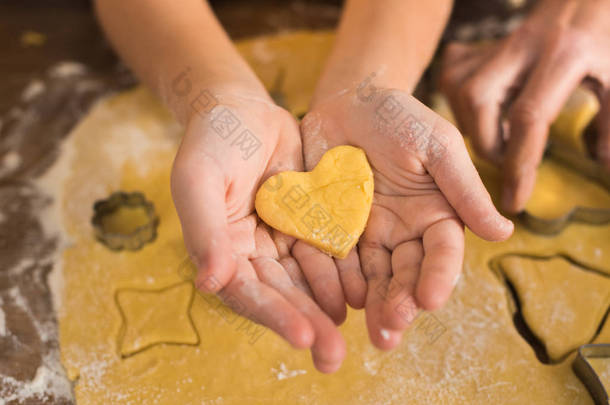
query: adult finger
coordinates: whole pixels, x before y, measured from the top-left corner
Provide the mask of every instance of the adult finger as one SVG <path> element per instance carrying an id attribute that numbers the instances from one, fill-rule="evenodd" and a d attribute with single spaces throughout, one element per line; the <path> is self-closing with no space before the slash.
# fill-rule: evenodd
<path id="1" fill-rule="evenodd" d="M 345 356 L 345 342 L 331 319 L 304 293 L 293 285 L 290 279 L 280 264 L 272 258 L 262 257 L 253 259 L 252 263 L 260 280 L 275 289 L 291 304 L 296 308 L 309 320 L 314 332 L 314 340 L 311 348 L 313 360 L 316 368 L 322 372 L 329 373 L 336 371 L 340 366 Z"/>
<path id="2" fill-rule="evenodd" d="M 492 50 L 490 46 L 483 47 L 469 44 L 458 43 L 450 43 L 444 51 L 439 83 L 441 91 L 447 96 L 455 119 L 460 129 L 467 134 L 471 134 L 473 130 L 471 122 L 465 118 L 469 115 L 462 100 L 462 88 L 467 79 L 472 75 L 485 59 Z"/>
<path id="3" fill-rule="evenodd" d="M 338 273 L 334 260 L 329 256 L 312 246 L 302 241 L 297 241 L 292 249 L 292 253 L 302 270 L 314 295 L 316 301 L 320 306 L 334 321 L 338 325 L 342 323 L 345 319 L 347 314 L 346 310 L 345 299 Z"/>
<path id="4" fill-rule="evenodd" d="M 585 66 L 580 48 L 576 47 L 578 41 L 560 36 L 557 41 L 549 46 L 536 65 L 523 90 L 511 108 L 509 115 L 509 123 L 510 133 L 503 165 L 504 174 L 502 204 L 508 212 L 517 212 L 523 209 L 535 185 L 536 169 L 542 158 L 550 125 L 573 91 L 585 76 Z"/>
<path id="5" fill-rule="evenodd" d="M 383 324 L 387 329 L 403 330 L 409 326 L 415 319 L 419 310 L 415 298 L 415 289 L 419 275 L 422 260 L 424 254 L 421 240 L 418 239 L 405 242 L 397 246 L 392 253 L 392 268 L 393 276 L 390 282 L 383 310 Z"/>
<path id="6" fill-rule="evenodd" d="M 417 285 L 416 295 L 418 303 L 426 310 L 434 310 L 440 308 L 448 299 L 462 269 L 464 250 L 464 231 L 463 226 L 457 218 L 448 218 L 435 223 L 424 232 L 423 239 L 424 256 Z"/>
<path id="7" fill-rule="evenodd" d="M 464 121 L 470 123 L 470 132 L 466 134 L 471 137 L 474 149 L 480 156 L 492 162 L 500 163 L 503 141 L 502 137 L 501 124 L 502 107 L 509 96 L 512 88 L 516 86 L 530 62 L 532 51 L 521 41 L 510 39 L 496 47 L 497 51 L 483 61 L 473 74 L 466 79 L 460 90 L 459 101 Z"/>

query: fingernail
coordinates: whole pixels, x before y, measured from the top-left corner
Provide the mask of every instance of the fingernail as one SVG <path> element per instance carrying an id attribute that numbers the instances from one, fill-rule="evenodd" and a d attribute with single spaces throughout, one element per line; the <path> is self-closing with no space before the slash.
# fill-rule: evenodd
<path id="1" fill-rule="evenodd" d="M 386 329 L 381 328 L 383 329 L 380 330 L 380 334 L 384 340 L 389 340 L 390 336 L 390 332 Z"/>

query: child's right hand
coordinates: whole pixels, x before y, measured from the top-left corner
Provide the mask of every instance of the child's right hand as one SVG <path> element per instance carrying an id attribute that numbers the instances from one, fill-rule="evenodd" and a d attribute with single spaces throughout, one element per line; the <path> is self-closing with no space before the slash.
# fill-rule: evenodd
<path id="1" fill-rule="evenodd" d="M 341 323 L 346 316 L 345 301 L 339 280 L 331 278 L 323 283 L 309 282 L 301 269 L 334 267 L 334 261 L 320 251 L 268 227 L 258 218 L 254 209 L 255 194 L 262 181 L 280 171 L 289 170 L 303 170 L 301 139 L 297 122 L 288 112 L 277 106 L 266 96 L 239 96 L 223 93 L 211 96 L 211 91 L 206 99 L 212 104 L 193 113 L 175 160 L 172 175 L 172 194 L 181 222 L 185 242 L 190 255 L 198 269 L 196 285 L 202 291 L 216 293 L 239 313 L 274 330 L 296 348 L 310 348 L 315 365 L 321 372 L 333 372 L 339 367 L 345 355 L 345 343 L 334 323 Z M 319 299 L 319 306 L 312 296 L 334 299 Z M 328 271 L 336 277 L 336 271 Z"/>

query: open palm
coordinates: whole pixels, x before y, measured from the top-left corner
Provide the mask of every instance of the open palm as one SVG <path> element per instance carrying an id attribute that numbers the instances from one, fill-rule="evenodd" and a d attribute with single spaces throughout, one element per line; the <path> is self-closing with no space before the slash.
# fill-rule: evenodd
<path id="1" fill-rule="evenodd" d="M 512 223 L 497 212 L 469 157 L 462 138 L 455 128 L 407 93 L 396 90 L 358 88 L 315 104 L 301 124 L 306 168 L 312 169 L 327 149 L 344 143 L 365 149 L 375 177 L 375 194 L 368 224 L 358 244 L 360 263 L 367 284 L 365 302 L 367 325 L 371 340 L 378 348 L 389 349 L 399 343 L 403 331 L 412 322 L 419 308 L 431 310 L 439 307 L 448 299 L 462 267 L 464 244 L 463 222 L 481 237 L 490 240 L 508 239 L 512 231 Z M 344 285 L 346 297 L 357 293 L 350 290 L 364 291 L 360 286 Z"/>
<path id="2" fill-rule="evenodd" d="M 337 314 L 335 321 L 341 322 L 341 305 L 345 314 L 345 303 L 322 309 L 311 297 L 325 295 L 308 284 L 300 267 L 330 260 L 327 256 L 303 243 L 271 229 L 259 220 L 254 210 L 254 197 L 258 187 L 265 179 L 282 170 L 302 170 L 302 151 L 298 125 L 289 113 L 266 100 L 229 96 L 209 96 L 210 105 L 193 115 L 175 160 L 172 175 L 172 194 L 181 221 L 185 243 L 192 259 L 199 269 L 195 284 L 200 290 L 216 293 L 237 312 L 269 327 L 297 348 L 311 348 L 315 365 L 322 372 L 332 372 L 338 368 L 345 354 L 345 344 L 333 321 L 324 311 Z"/>

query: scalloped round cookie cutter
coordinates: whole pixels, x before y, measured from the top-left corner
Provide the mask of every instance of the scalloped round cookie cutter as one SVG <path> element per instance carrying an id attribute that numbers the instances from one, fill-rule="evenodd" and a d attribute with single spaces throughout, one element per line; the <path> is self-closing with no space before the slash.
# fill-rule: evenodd
<path id="1" fill-rule="evenodd" d="M 94 203 L 94 214 L 91 220 L 96 238 L 111 250 L 128 250 L 135 251 L 140 249 L 146 244 L 154 241 L 157 235 L 157 229 L 159 222 L 153 203 L 147 200 L 141 192 L 128 192 L 119 191 L 111 194 L 107 199 L 99 200 Z M 105 219 L 114 214 L 121 208 L 143 208 L 147 219 L 144 224 L 137 226 L 134 230 L 125 233 L 106 229 Z"/>

